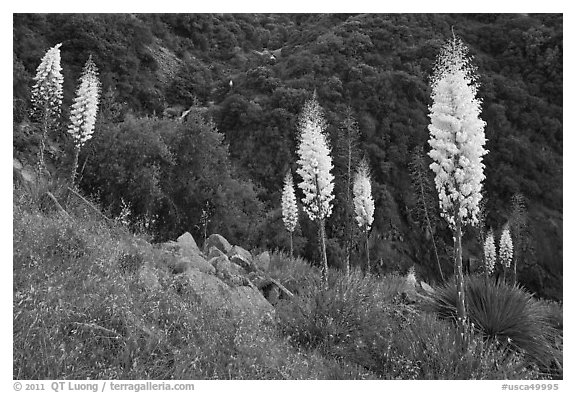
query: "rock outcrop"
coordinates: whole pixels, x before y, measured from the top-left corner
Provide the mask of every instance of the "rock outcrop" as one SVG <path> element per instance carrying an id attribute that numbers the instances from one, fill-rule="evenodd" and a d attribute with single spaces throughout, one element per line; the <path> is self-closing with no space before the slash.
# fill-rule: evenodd
<path id="1" fill-rule="evenodd" d="M 269 270 L 270 266 L 271 259 L 270 255 L 268 251 L 264 251 L 255 258 L 255 264 L 262 270 L 266 272 Z"/>
<path id="2" fill-rule="evenodd" d="M 214 234 L 207 239 L 201 251 L 191 234 L 186 232 L 175 241 L 170 241 L 153 246 L 137 237 L 125 253 L 132 254 L 137 253 L 142 262 L 138 268 L 139 283 L 148 291 L 160 290 L 165 284 L 159 283 L 168 279 L 181 295 L 193 297 L 194 301 L 199 301 L 210 307 L 233 316 L 244 316 L 253 321 L 259 321 L 263 318 L 273 318 L 275 312 L 274 305 L 281 299 L 294 299 L 294 295 L 279 282 L 267 274 L 270 264 L 270 253 L 264 252 L 254 258 L 249 251 L 237 245 L 232 246 L 222 235 Z M 164 270 L 161 281 L 155 269 Z"/>
<path id="3" fill-rule="evenodd" d="M 204 245 L 204 252 L 207 253 L 211 247 L 216 247 L 225 254 L 229 254 L 233 246 L 222 236 L 218 234 L 213 234 L 209 236 Z"/>

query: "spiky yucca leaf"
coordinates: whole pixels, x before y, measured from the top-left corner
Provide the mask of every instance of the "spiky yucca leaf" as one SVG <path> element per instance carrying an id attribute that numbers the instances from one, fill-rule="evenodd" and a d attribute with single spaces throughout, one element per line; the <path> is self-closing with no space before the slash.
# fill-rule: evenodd
<path id="1" fill-rule="evenodd" d="M 464 288 L 470 322 L 474 324 L 475 328 L 487 338 L 494 339 L 501 343 L 509 343 L 515 348 L 525 353 L 540 365 L 546 367 L 555 359 L 556 355 L 552 347 L 554 340 L 554 331 L 549 322 L 547 309 L 526 290 L 518 285 L 510 285 L 503 281 L 484 280 L 483 276 L 476 275 L 466 277 Z M 443 286 L 438 288 L 432 296 L 432 300 L 428 305 L 443 318 L 456 319 L 457 288 L 453 280 Z"/>

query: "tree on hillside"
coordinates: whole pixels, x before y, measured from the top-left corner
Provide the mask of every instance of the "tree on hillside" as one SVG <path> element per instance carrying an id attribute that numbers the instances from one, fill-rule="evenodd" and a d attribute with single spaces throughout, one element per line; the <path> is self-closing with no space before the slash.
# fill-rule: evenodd
<path id="1" fill-rule="evenodd" d="M 39 171 L 46 169 L 45 165 L 44 156 L 45 146 L 49 131 L 54 129 L 58 123 L 61 111 L 60 108 L 62 101 L 63 92 L 62 88 L 63 82 L 63 77 L 61 73 L 60 56 L 60 50 L 61 42 L 47 51 L 36 70 L 35 83 L 32 88 L 31 97 L 32 108 L 31 111 L 31 118 L 35 121 L 39 123 L 42 131 L 39 150 L 39 160 L 38 165 Z"/>
<path id="2" fill-rule="evenodd" d="M 296 199 L 295 195 L 292 174 L 290 169 L 286 174 L 282 196 L 282 209 L 283 219 L 285 226 L 287 230 L 290 234 L 290 256 L 293 257 L 293 233 L 296 227 L 297 222 L 298 218 L 298 209 L 296 203 Z"/>
<path id="3" fill-rule="evenodd" d="M 333 168 L 330 150 L 325 132 L 327 126 L 324 118 L 322 109 L 317 101 L 316 92 L 305 104 L 300 115 L 298 127 L 300 140 L 297 152 L 300 158 L 297 162 L 299 166 L 297 172 L 301 177 L 303 181 L 298 184 L 304 193 L 303 206 L 310 219 L 318 223 L 322 260 L 322 280 L 327 283 L 328 266 L 326 248 L 325 220 L 331 215 L 334 183 L 334 177 L 330 172 Z"/>
<path id="4" fill-rule="evenodd" d="M 519 193 L 512 195 L 511 202 L 510 231 L 512 240 L 516 251 L 513 255 L 512 274 L 512 283 L 516 283 L 517 279 L 517 262 L 524 252 L 528 238 L 527 229 L 527 217 L 525 196 Z"/>
<path id="5" fill-rule="evenodd" d="M 370 170 L 367 160 L 364 158 L 360 163 L 354 178 L 354 186 L 353 184 L 355 216 L 358 225 L 365 235 L 366 247 L 366 272 L 370 272 L 369 239 L 369 232 L 374 219 L 374 201 L 372 195 Z"/>
<path id="6" fill-rule="evenodd" d="M 488 152 L 484 148 L 486 141 L 484 133 L 485 122 L 479 117 L 481 112 L 481 101 L 477 96 L 478 85 L 475 67 L 471 63 L 467 53 L 467 47 L 458 38 L 454 38 L 445 44 L 437 58 L 431 81 L 432 92 L 431 97 L 433 102 L 429 115 L 431 122 L 428 128 L 430 132 L 429 144 L 432 148 L 428 155 L 435 161 L 429 166 L 435 172 L 435 182 L 439 197 L 442 214 L 449 224 L 454 234 L 454 263 L 458 295 L 457 312 L 457 319 L 460 336 L 465 335 L 466 315 L 462 261 L 462 247 L 461 242 L 463 225 L 476 223 L 484 175 L 483 156 Z"/>
<path id="7" fill-rule="evenodd" d="M 353 171 L 357 164 L 359 155 L 358 148 L 360 133 L 358 125 L 352 114 L 352 109 L 347 106 L 345 118 L 338 130 L 336 147 L 335 148 L 335 162 L 340 174 L 342 187 L 346 190 L 343 194 L 344 200 L 343 206 L 344 214 L 343 222 L 344 228 L 345 268 L 347 275 L 350 270 L 350 257 L 352 246 L 354 209 L 352 192 L 353 178 Z"/>
<path id="8" fill-rule="evenodd" d="M 70 115 L 70 124 L 68 130 L 72 137 L 74 142 L 74 157 L 71 175 L 71 184 L 74 184 L 78 163 L 79 153 L 81 148 L 92 136 L 94 129 L 98 107 L 100 91 L 100 82 L 98 78 L 98 72 L 95 64 L 90 56 L 85 64 Z"/>
<path id="9" fill-rule="evenodd" d="M 424 154 L 422 149 L 419 145 L 414 150 L 412 159 L 410 163 L 410 172 L 412 180 L 412 187 L 417 199 L 416 206 L 416 215 L 418 219 L 424 226 L 431 239 L 435 257 L 441 279 L 445 280 L 442 270 L 439 257 L 435 239 L 435 235 L 438 218 L 437 206 L 433 198 L 433 186 L 431 178 L 429 176 L 429 169 L 426 164 Z"/>

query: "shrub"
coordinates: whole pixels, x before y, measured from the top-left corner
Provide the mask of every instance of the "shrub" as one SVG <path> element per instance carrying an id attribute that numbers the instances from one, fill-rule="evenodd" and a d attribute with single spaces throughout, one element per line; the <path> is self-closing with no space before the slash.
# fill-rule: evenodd
<path id="1" fill-rule="evenodd" d="M 529 292 L 517 285 L 510 285 L 502 280 L 496 281 L 486 280 L 481 276 L 468 276 L 465 281 L 465 295 L 469 320 L 482 335 L 499 343 L 509 343 L 518 350 L 525 353 L 534 361 L 546 369 L 557 356 L 551 344 L 554 340 L 554 332 L 548 318 L 549 314 L 545 306 L 534 298 Z M 429 305 L 444 319 L 454 319 L 456 315 L 457 290 L 454 282 L 450 282 L 436 290 Z"/>

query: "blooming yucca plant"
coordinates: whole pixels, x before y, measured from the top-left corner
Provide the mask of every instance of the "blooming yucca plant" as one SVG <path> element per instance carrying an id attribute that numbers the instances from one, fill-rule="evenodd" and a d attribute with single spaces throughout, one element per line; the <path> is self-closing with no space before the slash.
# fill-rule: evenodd
<path id="1" fill-rule="evenodd" d="M 467 47 L 454 36 L 442 49 L 437 59 L 431 81 L 432 92 L 431 96 L 433 103 L 430 108 L 429 142 L 431 149 L 429 156 L 435 161 L 429 166 L 435 174 L 435 182 L 439 197 L 442 216 L 446 219 L 454 233 L 454 257 L 459 299 L 458 308 L 459 331 L 464 335 L 466 320 L 465 297 L 463 289 L 462 250 L 461 242 L 463 225 L 477 223 L 478 206 L 482 197 L 481 193 L 484 165 L 481 160 L 487 152 L 484 147 L 486 141 L 484 131 L 485 123 L 479 116 L 481 112 L 481 99 L 477 97 L 478 84 L 475 67 L 471 65 Z"/>
<path id="2" fill-rule="evenodd" d="M 494 270 L 496 259 L 496 250 L 493 231 L 491 229 L 486 238 L 484 245 L 484 264 L 486 278 L 487 277 L 492 274 Z"/>
<path id="3" fill-rule="evenodd" d="M 370 272 L 369 245 L 368 241 L 369 237 L 369 232 L 374 219 L 374 202 L 372 197 L 369 165 L 366 159 L 363 159 L 360 163 L 355 175 L 353 187 L 354 199 L 355 217 L 359 227 L 365 233 L 366 249 L 366 271 Z"/>
<path id="4" fill-rule="evenodd" d="M 503 229 L 500 239 L 499 248 L 499 258 L 505 272 L 510 268 L 511 262 L 513 258 L 513 245 L 508 224 L 506 224 Z"/>
<path id="5" fill-rule="evenodd" d="M 60 56 L 60 48 L 62 44 L 59 43 L 47 51 L 36 70 L 35 83 L 32 88 L 31 95 L 31 100 L 32 106 L 31 115 L 32 119 L 40 123 L 42 130 L 42 135 L 40 143 L 39 158 L 39 169 L 45 169 L 44 155 L 45 145 L 49 130 L 53 129 L 56 125 L 60 116 L 60 108 L 62 101 L 63 91 L 62 93 L 63 77 L 61 73 Z"/>
<path id="6" fill-rule="evenodd" d="M 100 91 L 100 82 L 97 75 L 98 75 L 97 67 L 90 56 L 85 65 L 81 76 L 80 81 L 70 115 L 70 124 L 68 130 L 74 141 L 75 150 L 71 178 L 71 183 L 74 183 L 80 148 L 91 138 L 93 133 L 97 114 Z"/>
<path id="7" fill-rule="evenodd" d="M 321 108 L 314 93 L 314 97 L 306 102 L 299 119 L 300 143 L 297 152 L 300 157 L 298 161 L 299 167 L 297 171 L 303 181 L 298 184 L 304 193 L 303 204 L 304 210 L 312 221 L 316 221 L 319 225 L 322 256 L 322 274 L 323 280 L 326 284 L 328 268 L 326 250 L 325 219 L 331 216 L 334 184 L 334 177 L 330 172 L 333 168 L 329 145 L 325 133 L 326 125 Z"/>
<path id="8" fill-rule="evenodd" d="M 293 232 L 296 228 L 298 217 L 298 209 L 296 204 L 296 200 L 293 182 L 292 174 L 290 170 L 286 173 L 282 197 L 282 207 L 283 219 L 285 226 L 287 230 L 290 234 L 290 256 L 293 257 Z"/>

